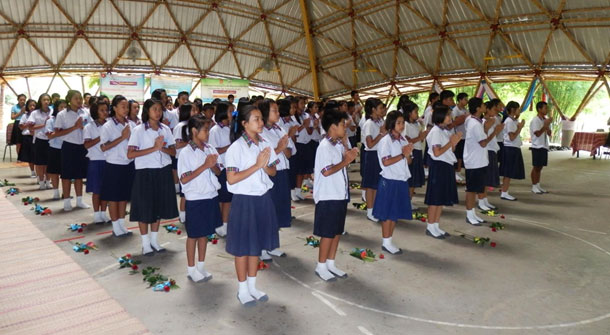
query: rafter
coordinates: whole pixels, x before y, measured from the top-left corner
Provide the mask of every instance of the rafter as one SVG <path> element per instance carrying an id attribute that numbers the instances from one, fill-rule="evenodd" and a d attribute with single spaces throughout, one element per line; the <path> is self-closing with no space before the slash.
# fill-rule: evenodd
<path id="1" fill-rule="evenodd" d="M 310 25 L 310 21 L 308 12 L 308 8 L 305 0 L 299 0 L 299 2 L 303 24 L 303 28 L 305 32 L 305 37 L 309 55 L 310 65 L 310 70 L 312 77 L 312 82 L 314 99 L 318 101 L 320 93 L 319 90 L 318 72 L 318 68 L 316 62 L 316 52 L 311 34 L 312 32 Z"/>
<path id="2" fill-rule="evenodd" d="M 282 89 L 283 91 L 285 87 L 285 86 L 282 73 L 279 64 L 274 44 L 269 30 L 269 26 L 267 21 L 265 17 L 264 21 L 263 19 L 264 28 L 269 45 L 272 52 L 272 58 L 278 71 L 278 75 Z M 261 12 L 261 16 L 265 16 L 266 17 L 266 14 L 264 10 L 262 5 L 261 0 L 257 0 L 258 5 Z"/>
<path id="3" fill-rule="evenodd" d="M 242 71 L 238 60 L 236 55 L 235 48 L 230 48 L 231 53 L 236 66 L 239 74 L 241 78 L 244 78 L 244 75 Z M 216 14 L 219 21 L 224 34 L 227 39 L 227 40 L 231 41 L 228 31 L 220 15 L 216 10 Z"/>

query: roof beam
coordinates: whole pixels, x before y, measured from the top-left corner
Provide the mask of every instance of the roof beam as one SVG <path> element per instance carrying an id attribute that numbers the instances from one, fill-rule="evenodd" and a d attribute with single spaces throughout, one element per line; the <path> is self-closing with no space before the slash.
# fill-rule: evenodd
<path id="1" fill-rule="evenodd" d="M 316 61 L 316 52 L 313 41 L 312 37 L 308 12 L 307 5 L 304 0 L 299 0 L 301 10 L 301 14 L 303 22 L 303 27 L 305 32 L 305 36 L 308 50 L 312 79 L 314 100 L 318 100 L 320 95 L 318 77 Z"/>

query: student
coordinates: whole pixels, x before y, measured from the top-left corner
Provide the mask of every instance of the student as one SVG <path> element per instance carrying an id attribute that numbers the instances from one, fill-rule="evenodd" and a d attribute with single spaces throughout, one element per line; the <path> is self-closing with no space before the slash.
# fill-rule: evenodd
<path id="1" fill-rule="evenodd" d="M 433 106 L 440 100 L 440 95 L 435 92 L 431 92 L 428 97 L 428 104 L 424 110 L 423 121 L 424 126 L 426 130 L 432 129 L 434 125 L 432 122 Z M 430 157 L 428 153 L 429 151 L 426 142 L 426 146 L 424 152 L 424 164 L 426 178 L 428 175 L 428 165 Z"/>
<path id="2" fill-rule="evenodd" d="M 337 277 L 346 278 L 347 274 L 335 266 L 335 259 L 340 238 L 344 231 L 349 195 L 348 177 L 346 168 L 356 157 L 359 149 L 346 150 L 341 140 L 345 135 L 345 123 L 347 119 L 347 114 L 334 110 L 324 112 L 322 123 L 327 135 L 321 142 L 316 152 L 314 187 L 313 193 L 315 204 L 314 225 L 313 234 L 320 237 L 318 260 L 315 272 L 323 281 L 334 281 Z"/>
<path id="3" fill-rule="evenodd" d="M 469 115 L 468 106 L 469 99 L 467 94 L 463 92 L 458 94 L 456 98 L 457 102 L 452 110 L 452 117 L 453 121 L 449 128 L 462 133 L 462 140 L 457 144 L 455 152 L 456 157 L 457 161 L 456 168 L 456 181 L 463 181 L 464 177 L 460 173 L 463 166 L 463 156 L 465 140 L 467 133 L 465 123 L 466 119 Z"/>
<path id="4" fill-rule="evenodd" d="M 394 230 L 397 220 L 401 219 L 412 220 L 412 215 L 408 181 L 411 176 L 408 164 L 412 161 L 411 154 L 413 150 L 413 144 L 409 143 L 402 135 L 405 125 L 404 115 L 398 111 L 392 111 L 387 116 L 384 124 L 387 134 L 378 143 L 377 157 L 382 170 L 376 195 L 373 216 L 382 222 L 382 250 L 394 255 L 402 254 L 402 250 L 393 244 L 392 239 Z"/>
<path id="5" fill-rule="evenodd" d="M 508 109 L 508 116 L 504 122 L 504 143 L 503 158 L 500 163 L 500 175 L 503 176 L 501 200 L 516 201 L 517 199 L 508 193 L 511 179 L 521 180 L 525 178 L 524 164 L 521 150 L 522 142 L 520 136 L 521 131 L 525 124 L 525 120 L 518 121 L 521 111 L 516 102 L 517 106 L 516 108 Z"/>
<path id="6" fill-rule="evenodd" d="M 55 132 L 57 136 L 61 136 L 63 141 L 61 155 L 61 175 L 64 204 L 64 211 L 71 211 L 72 207 L 70 199 L 70 191 L 72 180 L 74 181 L 74 187 L 76 195 L 76 206 L 80 208 L 87 209 L 91 207 L 82 201 L 83 187 L 83 180 L 87 175 L 87 151 L 84 146 L 83 132 L 83 128 L 91 121 L 89 115 L 81 109 L 82 103 L 82 97 L 79 91 L 73 90 L 69 90 L 66 96 L 67 108 L 57 114 L 55 125 Z"/>
<path id="7" fill-rule="evenodd" d="M 179 115 L 179 122 L 173 130 L 173 137 L 176 144 L 176 157 L 178 157 L 182 149 L 189 143 L 190 139 L 186 134 L 184 130 L 188 123 L 188 120 L 193 116 L 197 115 L 198 111 L 194 104 L 187 103 L 180 106 L 178 111 Z M 183 192 L 179 191 L 180 200 L 178 208 L 179 210 L 179 218 L 180 222 L 184 223 L 186 219 L 185 206 L 185 198 Z"/>
<path id="8" fill-rule="evenodd" d="M 500 150 L 499 142 L 497 142 L 498 135 L 496 133 L 496 140 L 489 141 L 487 145 L 488 161 L 487 174 L 485 186 L 495 188 L 500 186 L 500 171 L 498 163 L 499 160 Z M 498 122 L 500 110 L 498 103 L 499 100 L 494 100 L 492 99 L 486 103 L 486 109 L 484 125 L 484 129 L 487 135 L 489 135 L 494 132 L 496 128 L 504 124 Z M 496 207 L 489 202 L 487 195 L 487 188 L 485 188 L 483 193 L 478 194 L 478 208 L 485 211 L 497 209 Z M 508 104 L 516 104 L 518 109 L 518 104 L 513 101 Z M 499 133 L 503 134 L 504 130 Z"/>
<path id="9" fill-rule="evenodd" d="M 472 225 L 478 226 L 486 221 L 477 215 L 474 208 L 475 202 L 475 195 L 484 195 L 487 178 L 487 174 L 489 163 L 489 157 L 487 147 L 489 142 L 495 142 L 495 136 L 504 129 L 502 124 L 496 126 L 490 134 L 487 133 L 481 117 L 486 111 L 486 106 L 480 98 L 475 97 L 468 100 L 468 108 L 471 115 L 466 121 L 466 136 L 464 154 L 464 165 L 466 169 L 466 222 Z M 493 123 L 493 121 L 486 123 L 488 129 Z M 489 115 L 495 120 L 495 114 Z"/>
<path id="10" fill-rule="evenodd" d="M 548 110 L 547 102 L 539 101 L 536 105 L 537 116 L 530 121 L 530 135 L 532 144 L 530 148 L 532 155 L 532 168 L 531 172 L 532 190 L 533 193 L 538 194 L 549 193 L 540 186 L 541 172 L 544 166 L 547 166 L 548 161 L 549 139 L 551 135 L 551 130 L 550 125 L 552 121 L 552 118 L 547 118 Z"/>
<path id="11" fill-rule="evenodd" d="M 29 116 L 26 121 L 26 125 L 34 136 L 33 140 L 34 150 L 34 164 L 38 178 L 39 186 L 40 191 L 51 188 L 47 175 L 48 154 L 49 148 L 48 139 L 45 128 L 46 122 L 49 118 L 51 113 L 50 104 L 50 96 L 44 92 L 40 96 L 35 110 Z"/>
<path id="12" fill-rule="evenodd" d="M 159 100 L 147 99 L 143 105 L 142 118 L 142 124 L 134 128 L 129 139 L 127 157 L 135 161 L 135 173 L 131 198 L 130 221 L 138 221 L 142 242 L 142 253 L 147 256 L 155 252 L 162 252 L 166 250 L 159 245 L 157 238 L 161 220 L 176 218 L 178 214 L 172 177 L 172 162 L 171 157 L 176 154 L 174 137 L 169 127 L 161 122 L 163 115 L 163 105 Z"/>
<path id="13" fill-rule="evenodd" d="M 297 200 L 304 200 L 301 189 L 303 182 L 303 180 L 313 173 L 313 156 L 311 152 L 311 145 L 309 144 L 312 139 L 314 128 L 314 120 L 308 112 L 308 110 L 312 110 L 315 113 L 318 107 L 314 102 L 310 102 L 311 108 L 304 110 L 297 106 L 305 101 L 299 98 L 298 101 L 292 103 L 296 106 L 295 118 L 299 126 L 297 134 L 297 141 L 296 145 L 298 162 L 297 163 L 297 170 L 295 190 L 295 196 Z"/>
<path id="14" fill-rule="evenodd" d="M 270 189 L 274 186 L 269 176 L 276 175 L 276 165 L 280 162 L 270 144 L 258 135 L 262 133 L 264 125 L 261 112 L 253 105 L 247 105 L 242 108 L 238 108 L 238 113 L 231 126 L 233 142 L 227 151 L 225 157 L 227 176 L 228 191 L 233 194 L 227 232 L 226 251 L 235 257 L 235 265 L 237 277 L 239 283 L 237 297 L 241 304 L 248 306 L 254 305 L 258 301 L 268 301 L 268 296 L 256 288 L 256 278 L 259 260 L 262 250 L 273 250 L 279 247 L 278 223 Z"/>
<path id="15" fill-rule="evenodd" d="M 261 137 L 268 142 L 280 161 L 276 166 L 276 174 L 270 178 L 273 183 L 271 191 L 271 196 L 275 207 L 278 225 L 278 228 L 287 228 L 291 226 L 291 200 L 290 195 L 289 166 L 289 159 L 296 151 L 295 146 L 288 134 L 278 125 L 280 118 L 277 103 L 270 99 L 266 99 L 259 103 L 259 107 L 265 124 Z M 280 257 L 285 257 L 286 255 L 283 251 L 276 249 L 274 250 L 263 250 L 261 256 L 261 260 L 266 261 L 272 261 L 271 256 Z"/>
<path id="16" fill-rule="evenodd" d="M 313 188 L 312 175 L 315 162 L 315 154 L 320 141 L 323 137 L 323 130 L 321 126 L 321 122 L 323 104 L 319 102 L 308 102 L 306 111 L 309 115 L 312 120 L 311 126 L 313 131 L 310 135 L 311 141 L 309 141 L 307 151 L 308 155 L 306 160 L 304 161 L 306 165 L 306 170 L 311 172 L 303 177 L 303 185 Z"/>
<path id="17" fill-rule="evenodd" d="M 457 189 L 454 169 L 453 165 L 457 160 L 453 152 L 462 135 L 460 132 L 452 134 L 445 128 L 451 123 L 450 111 L 448 106 L 438 104 L 434 109 L 431 120 L 434 124 L 426 138 L 427 145 L 430 158 L 429 175 L 424 203 L 428 205 L 428 222 L 426 231 L 426 235 L 430 236 L 437 239 L 443 239 L 449 235 L 440 228 L 439 224 L 443 206 L 452 206 L 458 203 Z"/>
<path id="18" fill-rule="evenodd" d="M 113 236 L 118 237 L 127 236 L 131 234 L 127 229 L 124 222 L 126 214 L 126 204 L 131 198 L 134 170 L 134 165 L 133 160 L 127 157 L 128 143 L 131 133 L 131 129 L 127 117 L 129 112 L 127 99 L 121 95 L 116 95 L 112 101 L 110 112 L 110 119 L 103 125 L 100 133 L 101 151 L 104 152 L 106 160 L 104 167 L 100 200 L 108 202 L 110 217 L 113 228 Z"/>
<path id="19" fill-rule="evenodd" d="M 45 131 L 49 140 L 47 172 L 48 177 L 51 182 L 54 192 L 52 200 L 60 200 L 59 185 L 59 176 L 61 172 L 61 148 L 63 141 L 55 133 L 55 120 L 58 113 L 66 108 L 67 103 L 62 99 L 56 101 L 53 107 L 53 111 L 51 117 L 46 122 L 45 127 Z"/>
<path id="20" fill-rule="evenodd" d="M 235 97 L 234 96 L 233 94 L 229 94 L 227 98 L 227 101 L 231 104 L 235 103 L 234 102 Z"/>
<path id="21" fill-rule="evenodd" d="M 11 108 L 11 120 L 14 120 L 13 129 L 11 135 L 11 144 L 16 144 L 16 150 L 18 157 L 21 148 L 22 142 L 22 134 L 21 129 L 19 125 L 22 118 L 26 113 L 26 102 L 27 98 L 25 94 L 18 94 L 17 99 L 18 103 Z"/>
<path id="22" fill-rule="evenodd" d="M 162 122 L 166 125 L 170 127 L 171 131 L 177 124 L 179 122 L 178 117 L 172 110 L 165 107 L 171 105 L 171 97 L 168 97 L 165 89 L 160 88 L 154 90 L 151 95 L 151 99 L 160 101 L 164 104 L 163 117 Z"/>
<path id="23" fill-rule="evenodd" d="M 138 125 L 141 124 L 141 120 L 139 117 L 140 110 L 140 106 L 138 102 L 134 100 L 129 100 L 128 103 L 128 108 L 129 112 L 127 120 L 131 123 L 133 128 Z"/>
<path id="24" fill-rule="evenodd" d="M 215 124 L 216 122 L 214 117 L 215 115 L 215 106 L 211 104 L 204 104 L 202 108 L 202 112 L 206 119 L 210 119 Z"/>
<path id="25" fill-rule="evenodd" d="M 106 161 L 104 153 L 100 148 L 101 144 L 100 134 L 103 126 L 108 116 L 108 105 L 103 101 L 94 101 L 90 106 L 90 113 L 91 117 L 94 121 L 89 123 L 84 129 L 84 145 L 88 152 L 87 156 L 89 160 L 87 178 L 86 192 L 92 193 L 92 204 L 94 212 L 93 223 L 104 223 L 110 221 L 106 215 L 107 202 L 100 199 L 102 187 L 102 181 L 104 168 Z"/>
<path id="26" fill-rule="evenodd" d="M 29 99 L 25 104 L 25 113 L 26 114 L 22 115 L 23 122 L 20 122 L 19 127 L 21 131 L 22 137 L 22 146 L 18 153 L 18 161 L 23 162 L 28 162 L 31 174 L 30 175 L 31 178 L 37 178 L 35 170 L 34 161 L 34 153 L 33 134 L 27 126 L 26 128 L 26 122 L 31 114 L 36 108 L 37 103 L 34 99 Z"/>
<path id="27" fill-rule="evenodd" d="M 218 180 L 221 186 L 218 199 L 222 216 L 222 226 L 216 229 L 216 234 L 221 237 L 226 236 L 232 198 L 232 194 L 228 190 L 226 181 L 227 179 L 227 172 L 224 167 L 225 163 L 226 152 L 231 144 L 231 132 L 230 125 L 232 116 L 229 110 L 230 105 L 226 102 L 222 102 L 217 105 L 214 117 L 216 125 L 211 128 L 209 136 L 209 143 L 219 154 L 218 161 L 221 167 L 220 172 L 218 176 Z"/>
<path id="28" fill-rule="evenodd" d="M 405 120 L 405 126 L 402 135 L 406 138 L 409 143 L 413 144 L 413 149 L 411 154 L 412 158 L 409 164 L 410 178 L 408 181 L 409 187 L 409 194 L 412 202 L 415 191 L 415 188 L 421 188 L 425 182 L 425 176 L 423 162 L 422 143 L 425 139 L 429 131 L 428 129 L 423 129 L 419 123 L 418 106 L 412 102 L 402 106 L 403 113 Z M 412 210 L 417 208 L 411 203 Z"/>
<path id="29" fill-rule="evenodd" d="M 362 134 L 364 138 L 365 147 L 364 160 L 364 170 L 361 187 L 366 189 L 367 218 L 375 223 L 379 221 L 373 214 L 376 192 L 378 186 L 381 169 L 377 155 L 378 144 L 381 139 L 388 133 L 383 125 L 383 118 L 386 112 L 385 106 L 380 99 L 374 98 L 368 98 L 365 104 L 365 113 L 371 117 L 365 123 L 362 129 Z"/>
<path id="30" fill-rule="evenodd" d="M 215 229 L 221 226 L 221 216 L 218 199 L 218 191 L 220 187 L 217 176 L 220 172 L 218 161 L 218 154 L 214 148 L 206 143 L 209 137 L 210 128 L 213 124 L 211 120 L 207 119 L 202 116 L 196 115 L 188 119 L 187 125 L 181 128 L 181 138 L 189 138 L 187 145 L 182 148 L 178 157 L 178 172 L 180 176 L 182 191 L 186 200 L 185 204 L 186 214 L 185 225 L 188 238 L 186 242 L 187 264 L 187 276 L 195 282 L 206 281 L 213 277 L 205 268 L 205 259 L 208 236 L 214 233 Z M 198 260 L 195 265 L 195 252 L 198 248 Z M 182 111 L 186 105 L 182 105 Z"/>

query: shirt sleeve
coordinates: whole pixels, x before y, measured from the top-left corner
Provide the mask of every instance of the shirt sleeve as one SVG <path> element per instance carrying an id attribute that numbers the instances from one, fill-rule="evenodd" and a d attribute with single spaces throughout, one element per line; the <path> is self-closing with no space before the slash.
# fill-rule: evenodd
<path id="1" fill-rule="evenodd" d="M 326 147 L 319 147 L 319 148 L 316 153 L 315 160 L 315 171 L 320 171 L 322 174 L 327 171 L 331 169 L 334 165 L 332 162 L 332 158 L 331 158 L 329 153 L 326 149 Z"/>
<path id="2" fill-rule="evenodd" d="M 230 146 L 226 152 L 225 157 L 226 172 L 239 172 L 240 170 L 240 162 L 239 155 L 240 157 L 239 150 L 240 152 L 239 143 L 236 141 Z"/>
<path id="3" fill-rule="evenodd" d="M 173 130 L 173 134 L 174 140 L 176 143 L 179 142 L 183 142 L 182 135 L 182 130 L 185 125 L 184 124 L 180 124 L 175 128 Z"/>
<path id="4" fill-rule="evenodd" d="M 191 155 L 191 151 L 189 150 L 182 150 L 180 154 L 180 159 L 178 159 L 177 173 L 180 179 L 191 174 L 193 169 L 192 167 L 191 160 L 192 162 Z"/>
<path id="5" fill-rule="evenodd" d="M 274 148 L 271 147 L 270 142 L 266 142 L 266 146 L 270 147 L 270 155 L 269 159 L 268 164 L 269 167 L 273 167 L 277 165 L 280 161 L 279 158 L 275 152 Z"/>
<path id="6" fill-rule="evenodd" d="M 64 124 L 63 117 L 64 113 L 63 112 L 59 112 L 56 117 L 55 124 L 55 129 L 64 129 Z"/>
<path id="7" fill-rule="evenodd" d="M 131 135 L 128 142 L 128 147 L 132 148 L 136 148 L 134 149 L 139 150 L 140 142 L 140 129 L 143 129 L 143 127 L 137 127 L 133 129 L 132 130 Z"/>
<path id="8" fill-rule="evenodd" d="M 170 131 L 169 127 L 163 127 L 164 131 L 164 139 L 166 143 L 166 147 L 175 146 L 176 142 L 173 135 L 171 129 Z"/>
<path id="9" fill-rule="evenodd" d="M 84 128 L 83 133 L 83 139 L 85 140 L 89 140 L 93 139 L 92 136 L 91 128 L 91 124 L 89 124 Z"/>
<path id="10" fill-rule="evenodd" d="M 433 147 L 434 146 L 441 146 L 441 147 L 447 143 L 441 143 L 443 142 L 442 140 L 440 131 L 431 131 L 428 135 L 427 139 L 429 146 Z"/>
<path id="11" fill-rule="evenodd" d="M 208 144 L 215 148 L 219 147 L 219 134 L 220 132 L 218 130 L 219 126 L 216 125 L 212 127 L 212 128 L 210 131 Z"/>
<path id="12" fill-rule="evenodd" d="M 389 135 L 385 135 L 383 139 L 380 142 L 377 148 L 377 153 L 379 158 L 380 157 L 382 161 L 391 158 L 391 147 L 392 141 L 390 137 L 389 139 Z"/>

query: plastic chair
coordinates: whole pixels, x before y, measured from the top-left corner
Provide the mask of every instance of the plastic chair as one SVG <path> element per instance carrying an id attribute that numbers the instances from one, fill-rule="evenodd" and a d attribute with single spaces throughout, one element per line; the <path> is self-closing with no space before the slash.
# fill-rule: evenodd
<path id="1" fill-rule="evenodd" d="M 10 147 L 14 145 L 15 144 L 11 144 L 12 134 L 14 123 L 12 122 L 7 125 L 6 130 L 6 140 L 3 157 L 3 161 L 5 161 L 6 154 L 7 148 L 9 152 L 9 161 L 12 161 L 12 151 Z"/>

